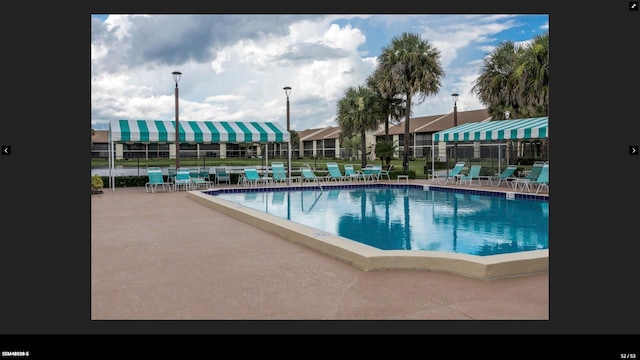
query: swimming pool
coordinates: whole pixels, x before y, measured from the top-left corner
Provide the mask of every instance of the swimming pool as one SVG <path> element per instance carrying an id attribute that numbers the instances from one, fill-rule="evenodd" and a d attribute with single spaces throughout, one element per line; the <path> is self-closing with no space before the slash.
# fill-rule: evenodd
<path id="1" fill-rule="evenodd" d="M 475 190 L 464 190 L 433 186 L 384 184 L 326 186 L 321 190 L 316 187 L 293 187 L 286 190 L 280 187 L 217 189 L 190 193 L 194 199 L 211 207 L 288 239 L 350 263 L 365 270 L 402 268 L 409 269 L 422 268 L 454 272 L 476 277 L 489 278 L 548 271 L 548 197 L 539 195 Z"/>
<path id="2" fill-rule="evenodd" d="M 522 199 L 509 200 L 504 197 L 438 191 L 404 187 L 382 187 L 376 188 L 309 189 L 238 192 L 218 192 L 213 195 L 220 198 L 318 229 L 384 250 L 426 250 L 468 254 L 482 256 L 544 249 L 548 248 L 548 202 Z"/>

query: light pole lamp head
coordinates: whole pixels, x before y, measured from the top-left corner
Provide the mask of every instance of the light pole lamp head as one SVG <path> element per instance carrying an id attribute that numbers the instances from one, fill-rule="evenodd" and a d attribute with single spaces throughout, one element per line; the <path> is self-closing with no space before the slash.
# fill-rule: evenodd
<path id="1" fill-rule="evenodd" d="M 451 95 L 454 103 L 455 106 L 457 103 L 458 98 L 459 94 L 458 93 L 454 93 Z"/>
<path id="2" fill-rule="evenodd" d="M 178 85 L 178 83 L 180 80 L 182 73 L 177 71 L 174 71 L 172 74 L 174 78 L 175 84 L 176 82 L 176 88 Z"/>
<path id="3" fill-rule="evenodd" d="M 288 100 L 289 97 L 291 92 L 291 87 L 287 86 L 282 89 L 286 92 L 285 93 Z"/>

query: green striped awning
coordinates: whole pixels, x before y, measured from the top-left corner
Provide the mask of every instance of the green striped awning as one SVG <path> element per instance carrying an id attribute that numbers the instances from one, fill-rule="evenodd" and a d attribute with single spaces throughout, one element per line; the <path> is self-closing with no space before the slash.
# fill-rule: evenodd
<path id="1" fill-rule="evenodd" d="M 433 134 L 433 142 L 443 141 L 448 142 L 475 141 L 487 141 L 517 139 L 531 139 L 548 138 L 549 134 L 548 127 L 548 117 L 533 118 L 510 120 L 489 121 L 483 122 L 468 123 L 442 131 Z"/>
<path id="2" fill-rule="evenodd" d="M 180 141 L 188 143 L 220 143 L 231 142 L 235 143 L 272 142 L 290 142 L 290 134 L 278 122 L 262 121 L 179 121 L 180 131 Z M 175 141 L 175 120 L 113 120 L 110 124 L 110 134 L 112 142 L 141 142 L 146 143 L 167 142 L 171 143 Z"/>

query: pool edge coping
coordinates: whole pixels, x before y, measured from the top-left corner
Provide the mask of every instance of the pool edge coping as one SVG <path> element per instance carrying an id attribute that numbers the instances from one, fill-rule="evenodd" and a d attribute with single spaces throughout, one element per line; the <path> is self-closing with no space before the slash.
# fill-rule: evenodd
<path id="1" fill-rule="evenodd" d="M 482 256 L 421 250 L 383 250 L 297 223 L 207 194 L 218 189 L 188 191 L 188 197 L 205 206 L 288 240 L 349 264 L 364 271 L 395 270 L 418 270 L 439 271 L 486 280 L 529 275 L 548 272 L 549 268 L 549 249 L 526 251 L 517 253 Z M 239 187 L 237 191 L 254 191 L 250 188 Z M 267 191 L 274 188 L 263 188 L 257 187 L 255 191 Z M 290 187 L 280 186 L 279 190 L 298 188 L 297 186 Z M 413 185 L 427 190 L 431 185 Z M 326 184 L 325 188 L 337 187 Z M 342 185 L 338 188 L 354 187 Z M 227 193 L 235 189 L 225 189 Z M 406 183 L 400 186 L 406 187 Z"/>

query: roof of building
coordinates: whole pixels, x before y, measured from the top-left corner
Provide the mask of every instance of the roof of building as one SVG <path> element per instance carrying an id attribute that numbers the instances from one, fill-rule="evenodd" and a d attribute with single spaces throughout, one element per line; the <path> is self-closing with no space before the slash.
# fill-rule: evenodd
<path id="1" fill-rule="evenodd" d="M 328 139 L 335 139 L 339 138 L 340 132 L 340 128 L 336 126 L 334 127 L 328 126 L 324 128 L 314 129 L 305 130 L 298 133 L 301 141 L 308 141 Z"/>
<path id="2" fill-rule="evenodd" d="M 410 133 L 432 133 L 444 130 L 454 126 L 454 113 L 436 115 L 412 118 L 410 121 Z M 491 117 L 486 109 L 479 109 L 481 110 L 461 111 L 457 111 L 457 125 L 475 122 L 486 121 L 491 120 Z M 390 125 L 389 130 L 389 135 L 404 134 L 405 127 L 405 123 L 403 122 L 394 125 Z M 376 136 L 380 136 L 385 135 L 384 129 L 376 133 Z"/>
<path id="3" fill-rule="evenodd" d="M 93 136 L 92 134 L 91 141 L 94 143 L 108 143 L 109 131 L 110 130 L 95 130 Z"/>

